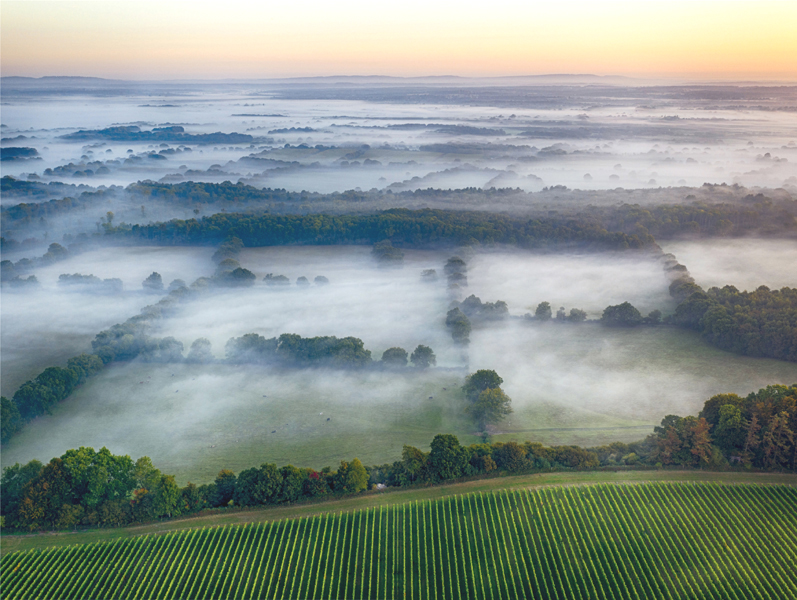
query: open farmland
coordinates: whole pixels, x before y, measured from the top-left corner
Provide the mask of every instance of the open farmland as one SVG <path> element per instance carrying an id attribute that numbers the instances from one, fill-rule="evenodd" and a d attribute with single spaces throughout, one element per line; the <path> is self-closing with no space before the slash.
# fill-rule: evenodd
<path id="1" fill-rule="evenodd" d="M 382 598 L 512 597 L 555 598 L 788 598 L 797 595 L 797 489 L 787 486 L 661 484 L 601 485 L 471 494 L 430 501 L 252 525 L 205 528 L 39 551 L 8 553 L 2 558 L 0 580 L 6 598 L 134 598 L 359 597 Z"/>

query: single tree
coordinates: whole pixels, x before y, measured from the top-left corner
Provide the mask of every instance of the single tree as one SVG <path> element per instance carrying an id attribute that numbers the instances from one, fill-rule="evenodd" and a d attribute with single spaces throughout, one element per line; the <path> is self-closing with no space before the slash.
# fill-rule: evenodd
<path id="1" fill-rule="evenodd" d="M 444 269 L 445 274 L 449 276 L 458 273 L 464 274 L 467 273 L 467 265 L 463 259 L 458 256 L 453 256 L 447 260 Z"/>
<path id="2" fill-rule="evenodd" d="M 692 440 L 692 444 L 690 451 L 700 466 L 707 464 L 711 456 L 711 437 L 709 433 L 711 426 L 704 418 L 699 418 L 692 426 L 691 434 Z"/>
<path id="3" fill-rule="evenodd" d="M 368 475 L 366 469 L 358 458 L 354 458 L 351 462 L 341 461 L 336 477 L 335 488 L 343 493 L 351 494 L 360 492 L 367 489 L 368 481 Z"/>
<path id="4" fill-rule="evenodd" d="M 237 479 L 235 474 L 231 470 L 223 469 L 217 476 L 214 482 L 215 488 L 211 502 L 214 507 L 219 507 L 228 505 L 234 494 Z"/>
<path id="5" fill-rule="evenodd" d="M 255 284 L 256 278 L 255 274 L 244 268 L 238 267 L 222 276 L 221 280 L 227 285 L 231 287 L 249 287 Z"/>
<path id="6" fill-rule="evenodd" d="M 499 387 L 495 389 L 487 389 L 481 392 L 475 401 L 466 408 L 466 412 L 473 418 L 480 430 L 486 430 L 488 426 L 496 424 L 505 418 L 506 415 L 512 413 L 511 400 Z"/>
<path id="7" fill-rule="evenodd" d="M 519 471 L 530 466 L 525 449 L 516 442 L 509 442 L 498 445 L 493 451 L 492 456 L 497 466 L 502 469 L 509 471 Z"/>
<path id="8" fill-rule="evenodd" d="M 448 311 L 446 318 L 446 326 L 450 329 L 453 340 L 459 344 L 466 345 L 469 343 L 469 335 L 471 331 L 471 323 L 467 316 L 457 307 Z"/>
<path id="9" fill-rule="evenodd" d="M 229 273 L 240 267 L 239 261 L 233 258 L 227 258 L 218 263 L 215 273 L 216 276 L 221 276 L 227 273 Z"/>
<path id="10" fill-rule="evenodd" d="M 633 327 L 642 324 L 643 318 L 640 312 L 632 305 L 628 301 L 619 305 L 609 306 L 604 310 L 601 321 L 605 325 L 615 327 Z"/>
<path id="11" fill-rule="evenodd" d="M 535 318 L 543 322 L 548 321 L 552 318 L 552 311 L 551 306 L 549 302 L 542 302 L 535 308 Z"/>
<path id="12" fill-rule="evenodd" d="M 413 365 L 418 368 L 425 369 L 436 364 L 436 357 L 433 351 L 430 347 L 423 345 L 418 345 L 411 355 L 410 359 Z"/>
<path id="13" fill-rule="evenodd" d="M 408 360 L 408 355 L 407 351 L 399 347 L 394 347 L 386 350 L 383 354 L 381 360 L 384 366 L 394 368 L 406 367 Z"/>
<path id="14" fill-rule="evenodd" d="M 750 420 L 746 430 L 745 439 L 742 455 L 742 459 L 745 465 L 751 466 L 753 462 L 754 451 L 759 447 L 760 443 L 759 434 L 761 427 L 759 423 L 758 416 L 754 414 Z"/>
<path id="15" fill-rule="evenodd" d="M 454 479 L 463 476 L 468 465 L 469 459 L 468 449 L 461 446 L 456 436 L 449 434 L 437 434 L 431 444 L 431 451 L 429 458 L 432 469 L 437 477 L 441 479 Z"/>
<path id="16" fill-rule="evenodd" d="M 585 321 L 587 317 L 587 313 L 585 311 L 578 309 L 575 308 L 571 309 L 568 317 L 568 321 L 575 323 L 579 323 Z"/>
<path id="17" fill-rule="evenodd" d="M 161 275 L 157 272 L 153 272 L 152 274 L 145 279 L 142 283 L 142 287 L 149 290 L 156 291 L 162 291 L 164 286 Z"/>
<path id="18" fill-rule="evenodd" d="M 777 468 L 788 467 L 790 450 L 794 442 L 794 433 L 789 426 L 789 414 L 786 410 L 774 415 L 768 424 L 763 437 L 762 446 L 765 464 L 769 468 Z"/>
<path id="19" fill-rule="evenodd" d="M 187 286 L 184 280 L 180 279 L 175 279 L 169 284 L 168 291 L 171 292 L 181 288 L 187 288 Z"/>
<path id="20" fill-rule="evenodd" d="M 377 260 L 379 267 L 390 267 L 399 268 L 403 266 L 404 252 L 398 248 L 394 247 L 389 239 L 374 244 L 371 254 Z"/>
<path id="21" fill-rule="evenodd" d="M 477 371 L 466 378 L 465 384 L 462 388 L 465 394 L 471 401 L 475 401 L 481 392 L 488 389 L 499 389 L 501 384 L 503 383 L 503 379 L 493 370 L 482 369 Z"/>

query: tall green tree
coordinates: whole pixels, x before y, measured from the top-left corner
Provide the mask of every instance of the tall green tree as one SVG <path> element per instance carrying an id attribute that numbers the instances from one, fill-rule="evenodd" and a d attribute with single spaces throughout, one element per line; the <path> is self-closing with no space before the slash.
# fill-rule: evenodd
<path id="1" fill-rule="evenodd" d="M 210 503 L 215 507 L 227 506 L 232 499 L 234 494 L 237 479 L 235 474 L 231 470 L 223 469 L 217 476 L 214 481 L 215 487 L 215 492 Z"/>
<path id="2" fill-rule="evenodd" d="M 3 396 L 0 399 L 0 442 L 5 442 L 16 433 L 22 429 L 24 422 L 15 402 Z"/>
<path id="3" fill-rule="evenodd" d="M 792 450 L 794 443 L 794 432 L 789 426 L 789 412 L 783 411 L 773 416 L 766 428 L 762 442 L 762 450 L 764 455 L 765 463 L 768 468 L 788 468 L 792 459 Z"/>
<path id="4" fill-rule="evenodd" d="M 497 424 L 504 419 L 506 415 L 512 413 L 511 400 L 500 388 L 495 389 L 487 389 L 482 391 L 474 402 L 466 408 L 466 412 L 473 418 L 480 430 L 486 430 L 488 426 Z"/>
<path id="5" fill-rule="evenodd" d="M 303 488 L 303 483 L 306 476 L 304 472 L 298 468 L 291 465 L 287 465 L 280 468 L 280 473 L 282 477 L 281 492 L 280 490 L 279 501 L 288 503 L 297 501 L 301 496 Z"/>
<path id="6" fill-rule="evenodd" d="M 481 369 L 468 376 L 462 389 L 465 394 L 471 401 L 475 401 L 481 392 L 488 389 L 499 389 L 504 380 L 493 370 Z"/>
<path id="7" fill-rule="evenodd" d="M 413 365 L 418 368 L 425 369 L 436 364 L 436 357 L 433 351 L 430 347 L 423 345 L 418 345 L 411 355 L 410 359 Z"/>
<path id="8" fill-rule="evenodd" d="M 445 324 L 451 331 L 451 335 L 454 341 L 461 345 L 465 345 L 469 344 L 469 336 L 471 332 L 471 323 L 467 316 L 457 307 L 455 307 L 447 312 Z"/>
<path id="9" fill-rule="evenodd" d="M 234 505 L 249 506 L 267 504 L 276 502 L 281 491 L 282 485 L 282 476 L 275 464 L 264 464 L 257 468 L 252 468 L 242 471 L 238 476 L 233 497 Z"/>
<path id="10" fill-rule="evenodd" d="M 23 465 L 16 463 L 3 469 L 0 481 L 0 514 L 14 518 L 27 485 L 37 477 L 38 477 L 44 467 L 40 461 L 33 460 Z"/>
<path id="11" fill-rule="evenodd" d="M 368 481 L 368 475 L 366 469 L 358 458 L 354 458 L 351 462 L 341 461 L 340 466 L 337 472 L 335 487 L 338 491 L 349 494 L 357 493 L 367 489 Z"/>
<path id="12" fill-rule="evenodd" d="M 429 458 L 432 469 L 436 476 L 442 479 L 454 479 L 463 476 L 469 463 L 469 454 L 467 448 L 462 447 L 457 437 L 450 434 L 438 434 L 434 438 L 431 444 L 431 450 Z"/>
<path id="13" fill-rule="evenodd" d="M 609 306 L 604 310 L 601 320 L 601 323 L 607 326 L 616 327 L 633 327 L 642 324 L 644 320 L 640 312 L 632 305 L 628 301 L 619 305 Z"/>
<path id="14" fill-rule="evenodd" d="M 383 354 L 381 360 L 384 366 L 391 368 L 399 368 L 406 367 L 408 360 L 408 355 L 407 351 L 399 347 L 394 347 L 386 350 Z"/>

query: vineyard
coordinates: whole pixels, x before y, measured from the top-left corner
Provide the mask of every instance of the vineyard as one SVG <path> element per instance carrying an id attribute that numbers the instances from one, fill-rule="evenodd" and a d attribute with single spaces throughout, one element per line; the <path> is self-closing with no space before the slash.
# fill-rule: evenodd
<path id="1" fill-rule="evenodd" d="M 2 598 L 433 598 L 725 598 L 797 598 L 797 487 L 777 486 L 654 483 L 635 485 L 598 485 L 462 495 L 438 500 L 268 523 L 184 530 L 176 533 L 4 555 L 0 564 Z"/>

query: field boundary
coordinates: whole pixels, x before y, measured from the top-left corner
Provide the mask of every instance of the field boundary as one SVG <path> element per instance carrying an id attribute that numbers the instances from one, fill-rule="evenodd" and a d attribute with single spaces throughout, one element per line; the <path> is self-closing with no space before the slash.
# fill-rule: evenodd
<path id="1" fill-rule="evenodd" d="M 400 489 L 314 503 L 264 507 L 256 509 L 181 518 L 161 522 L 117 528 L 81 530 L 74 532 L 54 532 L 31 534 L 3 534 L 0 538 L 0 554 L 24 550 L 81 544 L 147 535 L 156 535 L 182 530 L 213 526 L 264 522 L 346 512 L 441 498 L 475 492 L 524 488 L 566 487 L 608 483 L 628 484 L 662 482 L 715 482 L 725 484 L 772 484 L 797 486 L 797 474 L 775 473 L 748 473 L 701 471 L 594 471 L 543 473 L 502 477 L 410 489 Z"/>

